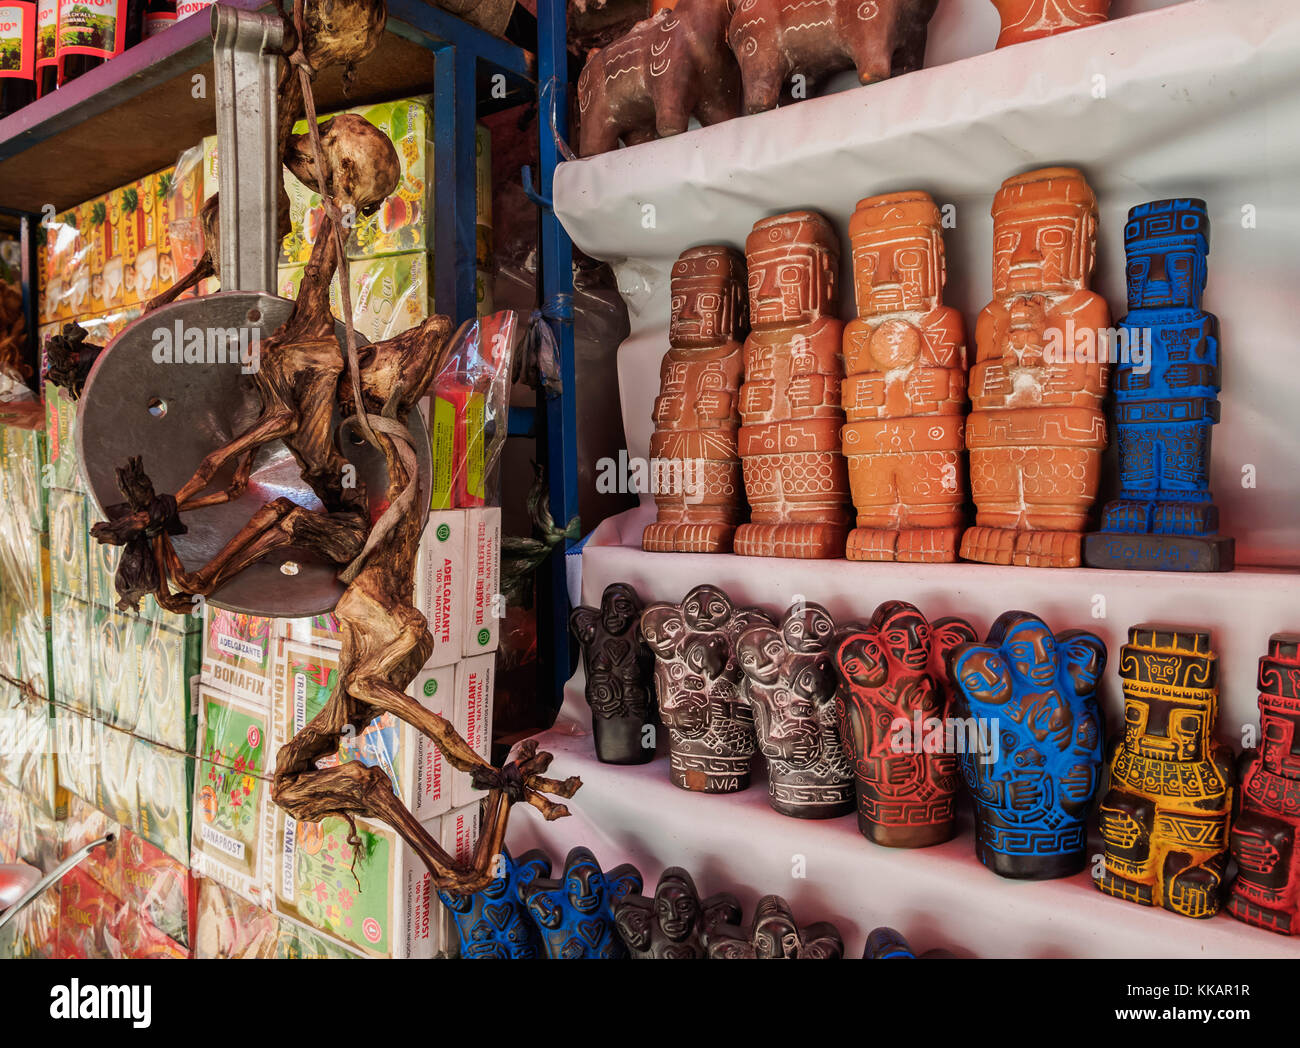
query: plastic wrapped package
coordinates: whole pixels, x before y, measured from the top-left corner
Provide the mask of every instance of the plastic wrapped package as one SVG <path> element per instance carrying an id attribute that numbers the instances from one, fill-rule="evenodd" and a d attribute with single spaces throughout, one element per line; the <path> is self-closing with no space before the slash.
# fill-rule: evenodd
<path id="1" fill-rule="evenodd" d="M 93 806 L 99 791 L 99 773 L 101 761 L 101 746 L 103 734 L 108 729 L 88 715 L 61 706 L 56 709 L 56 741 L 59 756 L 58 767 L 60 785 L 78 798 Z"/>
<path id="2" fill-rule="evenodd" d="M 190 920 L 194 897 L 194 885 L 187 864 L 176 860 L 136 833 L 125 831 L 119 849 L 122 865 L 122 899 L 141 924 L 147 925 L 183 951 L 188 947 Z M 156 942 L 158 935 L 142 934 L 135 945 L 140 949 L 166 949 L 166 944 Z"/>
<path id="3" fill-rule="evenodd" d="M 59 862 L 61 845 L 60 834 L 60 824 L 50 815 L 34 807 L 29 807 L 20 823 L 17 844 L 17 858 L 44 871 L 52 870 Z"/>
<path id="4" fill-rule="evenodd" d="M 120 956 L 119 938 L 123 907 L 121 900 L 91 878 L 83 868 L 79 867 L 67 872 L 59 886 L 60 898 L 56 955 L 60 958 L 85 959 L 102 959 Z"/>
<path id="5" fill-rule="evenodd" d="M 46 959 L 55 957 L 57 950 L 61 894 L 60 885 L 53 885 L 31 902 L 4 928 L 0 930 L 0 958 L 25 959 Z"/>
<path id="6" fill-rule="evenodd" d="M 193 791 L 194 759 L 187 754 L 155 745 L 143 739 L 135 739 L 133 750 L 134 765 L 137 771 L 138 810 L 132 825 L 141 835 L 166 854 L 183 863 L 188 863 L 190 856 L 190 814 Z"/>
<path id="7" fill-rule="evenodd" d="M 135 739 L 129 734 L 101 722 L 103 730 L 100 739 L 100 760 L 98 781 L 95 799 L 96 806 L 111 818 L 128 827 L 137 826 L 139 801 L 139 770 Z"/>
<path id="8" fill-rule="evenodd" d="M 87 714 L 92 713 L 90 670 L 91 633 L 90 604 L 55 589 L 51 595 L 51 647 L 54 697 L 61 703 L 74 710 Z"/>
<path id="9" fill-rule="evenodd" d="M 51 589 L 87 603 L 89 595 L 88 534 L 85 496 L 77 491 L 52 488 L 49 494 Z"/>
<path id="10" fill-rule="evenodd" d="M 201 641 L 200 633 L 180 633 L 155 621 L 140 619 L 132 621 L 135 678 L 132 684 L 132 693 L 138 706 L 135 731 L 140 738 L 179 750 L 192 752 L 195 730 L 195 717 L 190 683 L 199 670 Z"/>
<path id="11" fill-rule="evenodd" d="M 418 325 L 432 314 L 432 285 L 430 279 L 428 258 L 422 251 L 354 260 L 349 263 L 349 284 L 355 330 L 372 342 L 384 340 Z M 283 298 L 296 299 L 306 265 L 282 265 L 278 272 L 277 293 Z M 339 278 L 336 274 L 331 285 L 330 306 L 335 318 L 343 319 Z"/>
<path id="12" fill-rule="evenodd" d="M 213 687 L 244 699 L 268 711 L 272 703 L 274 672 L 274 632 L 272 619 L 213 608 L 209 604 L 204 611 L 202 678 L 205 688 Z"/>
<path id="13" fill-rule="evenodd" d="M 44 246 L 38 314 L 38 323 L 45 324 L 66 320 L 75 316 L 74 307 L 73 285 L 80 282 L 88 267 L 90 243 L 84 240 L 78 227 L 80 217 L 74 209 L 59 214 L 41 226 L 43 232 Z M 86 293 L 78 300 L 84 302 L 88 296 L 89 277 L 85 275 Z"/>
<path id="14" fill-rule="evenodd" d="M 203 150 L 200 144 L 183 152 L 172 169 L 159 174 L 157 230 L 158 245 L 157 260 L 159 293 L 169 288 L 193 269 L 205 248 L 199 213 L 205 199 L 203 195 Z M 182 294 L 180 298 L 193 297 L 192 289 Z"/>
<path id="15" fill-rule="evenodd" d="M 209 878 L 199 878 L 197 900 L 195 957 L 201 959 L 274 958 L 280 923 L 273 914 L 249 902 Z"/>
<path id="16" fill-rule="evenodd" d="M 52 487 L 74 490 L 84 490 L 77 462 L 75 438 L 76 414 L 76 403 L 63 391 L 47 381 L 45 385 L 46 451 L 45 466 L 53 468 L 42 471 Z M 49 334 L 58 334 L 58 326 Z M 42 337 L 42 353 L 45 341 Z"/>
<path id="17" fill-rule="evenodd" d="M 135 732 L 138 723 L 140 699 L 137 681 L 137 646 L 135 620 L 109 607 L 92 605 L 90 609 L 92 645 L 89 654 L 91 661 L 91 690 L 92 708 L 97 719 L 124 732 Z"/>
<path id="18" fill-rule="evenodd" d="M 66 818 L 60 823 L 60 861 L 69 858 L 86 845 L 111 833 L 116 837 L 112 845 L 100 846 L 89 853 L 77 866 L 113 896 L 123 896 L 126 890 L 125 865 L 125 853 L 122 846 L 126 832 L 124 828 L 90 803 L 73 796 L 69 801 Z"/>
<path id="19" fill-rule="evenodd" d="M 265 780 L 273 756 L 270 738 L 270 711 L 248 701 L 204 686 L 200 691 L 199 758 L 195 773 L 191 864 L 197 873 L 217 880 L 256 904 L 266 903 L 269 854 L 270 818 L 269 783 Z"/>
<path id="20" fill-rule="evenodd" d="M 27 806 L 20 790 L 16 787 L 0 782 L 0 865 L 17 862 L 19 838 L 22 822 Z M 0 710 L 0 745 L 3 745 L 4 713 Z"/>

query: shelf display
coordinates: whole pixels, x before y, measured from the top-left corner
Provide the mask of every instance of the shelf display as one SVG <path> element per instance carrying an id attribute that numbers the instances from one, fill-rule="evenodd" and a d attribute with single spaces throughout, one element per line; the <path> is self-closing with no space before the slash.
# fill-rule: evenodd
<path id="1" fill-rule="evenodd" d="M 840 399 L 842 322 L 838 319 L 839 241 L 831 225 L 821 214 L 797 210 L 757 221 L 746 241 L 751 331 L 745 343 L 744 383 L 741 387 L 739 446 L 751 522 L 738 527 L 734 539 L 734 552 L 747 556 L 803 558 L 842 558 L 850 519 L 847 469 L 840 448 L 844 414 Z"/>
<path id="2" fill-rule="evenodd" d="M 605 872 L 589 849 L 577 847 L 566 856 L 561 880 L 540 876 L 524 887 L 522 895 L 526 908 L 536 923 L 549 959 L 618 959 L 627 957 L 627 950 L 616 930 L 614 908 L 627 897 L 641 893 L 644 879 L 636 868 L 627 863 Z"/>
<path id="3" fill-rule="evenodd" d="M 1237 778 L 1230 750 L 1214 739 L 1218 714 L 1218 661 L 1209 632 L 1146 624 L 1130 627 L 1129 641 L 1121 651 L 1119 670 L 1125 694 L 1125 726 L 1110 759 L 1110 788 L 1099 805 L 1099 824 L 1104 847 L 1104 867 L 1096 883 L 1102 892 L 1142 905 L 1159 906 L 1189 918 L 1209 918 L 1219 912 L 1228 856 L 1230 815 Z"/>
<path id="4" fill-rule="evenodd" d="M 616 764 L 641 764 L 653 759 L 656 713 L 654 690 L 654 656 L 640 636 L 641 601 L 631 586 L 617 582 L 605 588 L 599 609 L 581 606 L 570 612 L 570 627 L 581 647 L 586 676 L 586 699 L 591 708 L 594 745 L 600 760 Z"/>
<path id="5" fill-rule="evenodd" d="M 994 199 L 993 301 L 981 312 L 976 329 L 977 355 L 970 377 L 971 410 L 966 429 L 972 493 L 977 507 L 976 525 L 965 532 L 960 551 L 964 560 L 1042 567 L 1079 566 L 1088 511 L 1097 494 L 1107 427 L 1101 405 L 1107 390 L 1109 368 L 1099 351 L 1110 314 L 1104 298 L 1088 289 L 1096 260 L 1097 200 L 1080 170 L 1052 167 L 1008 178 Z"/>
<path id="6" fill-rule="evenodd" d="M 717 960 L 742 959 L 842 959 L 844 951 L 843 940 L 837 928 L 827 921 L 800 926 L 786 900 L 777 895 L 767 895 L 758 901 L 752 922 L 746 926 L 727 924 L 716 927 L 709 935 L 708 957 Z"/>
<path id="7" fill-rule="evenodd" d="M 767 615 L 755 608 L 737 607 L 722 590 L 706 584 L 693 588 L 679 604 L 659 602 L 648 605 L 641 616 L 641 633 L 656 659 L 654 678 L 661 719 L 669 731 L 670 781 L 682 789 L 706 793 L 731 793 L 749 788 L 750 762 L 757 749 L 753 713 L 741 690 L 742 669 L 736 643 L 749 626 L 773 625 Z"/>
<path id="8" fill-rule="evenodd" d="M 854 809 L 852 771 L 836 727 L 835 687 L 830 645 L 835 623 L 824 607 L 803 601 L 790 607 L 777 625 L 751 625 L 736 640 L 736 655 L 743 674 L 741 693 L 752 713 L 759 751 L 767 762 L 771 807 L 785 815 L 803 819 L 835 818 Z"/>
<path id="9" fill-rule="evenodd" d="M 804 89 L 793 97 L 806 98 L 828 75 L 843 69 L 855 68 L 860 83 L 868 84 L 922 68 L 929 24 L 939 0 L 877 0 L 857 5 L 820 0 L 810 4 L 796 0 L 739 0 L 731 17 L 727 38 L 739 61 L 744 84 L 744 112 L 752 114 L 775 108 L 791 78 L 798 78 Z"/>
<path id="10" fill-rule="evenodd" d="M 929 195 L 920 191 L 884 194 L 859 201 L 849 225 L 857 317 L 845 326 L 843 402 L 846 418 L 842 436 L 857 524 L 848 536 L 846 555 L 849 560 L 955 562 L 963 524 L 966 483 L 964 428 L 966 405 L 966 338 L 961 313 L 941 302 L 947 274 L 940 211 Z"/>
<path id="11" fill-rule="evenodd" d="M 439 898 L 449 914 L 459 940 L 460 956 L 465 959 L 538 959 L 543 956 L 542 945 L 537 929 L 523 902 L 523 896 L 528 886 L 541 878 L 549 878 L 552 871 L 551 860 L 541 850 L 532 850 L 515 860 L 507 849 L 503 849 L 494 865 L 494 878 L 489 885 L 475 893 L 458 895 L 440 891 Z"/>
<path id="12" fill-rule="evenodd" d="M 1229 839 L 1231 857 L 1238 867 L 1225 908 L 1238 920 L 1285 935 L 1300 935 L 1300 853 L 1297 849 L 1297 832 L 1300 828 L 1300 633 L 1270 636 L 1267 653 L 1259 662 L 1260 741 L 1258 747 L 1245 750 L 1239 761 L 1240 788 Z"/>
<path id="13" fill-rule="evenodd" d="M 745 263 L 741 254 L 725 246 L 709 245 L 683 251 L 673 266 L 669 348 L 660 367 L 660 391 L 654 405 L 655 431 L 651 439 L 650 454 L 658 518 L 643 531 L 642 546 L 650 552 L 731 552 L 736 526 L 745 520 L 746 510 L 738 448 L 739 396 L 744 367 L 743 341 L 748 328 Z"/>
<path id="14" fill-rule="evenodd" d="M 734 896 L 725 892 L 701 900 L 691 874 L 679 867 L 669 867 L 661 874 L 652 899 L 637 893 L 627 895 L 614 907 L 616 927 L 632 959 L 705 959 L 708 955 L 709 935 L 721 924 L 739 925 L 742 915 L 741 906 Z"/>
<path id="15" fill-rule="evenodd" d="M 1115 372 L 1116 425 L 1119 456 L 1120 496 L 1103 508 L 1101 531 L 1085 540 L 1085 561 L 1091 567 L 1194 571 L 1231 570 L 1234 562 L 1234 540 L 1218 534 L 1219 514 L 1209 489 L 1212 427 L 1219 421 L 1220 360 L 1217 317 L 1200 309 L 1207 276 L 1210 233 L 1207 205 L 1200 199 L 1168 199 L 1139 205 L 1130 210 L 1125 236 L 1129 312 L 1121 321 L 1118 348 L 1122 355 Z"/>
<path id="16" fill-rule="evenodd" d="M 692 116 L 705 126 L 741 115 L 741 73 L 726 40 L 731 0 L 682 0 L 671 10 L 658 11 L 652 18 L 637 23 L 627 34 L 590 54 L 577 83 L 580 130 L 579 154 L 585 157 L 617 148 L 620 139 L 630 145 L 684 132 Z"/>
<path id="17" fill-rule="evenodd" d="M 960 785 L 959 761 L 951 746 L 952 687 L 947 670 L 947 655 L 959 645 L 978 641 L 974 627 L 958 617 L 939 618 L 932 625 L 915 605 L 893 600 L 879 606 L 866 626 L 847 627 L 834 639 L 833 663 L 840 685 L 837 697 L 839 732 L 853 762 L 859 829 L 871 842 L 891 847 L 923 847 L 947 841 L 956 831 L 956 803 Z"/>
<path id="18" fill-rule="evenodd" d="M 961 644 L 948 653 L 948 666 L 955 690 L 954 715 L 979 726 L 979 746 L 967 747 L 960 757 L 961 773 L 975 805 L 976 853 L 983 864 L 1001 876 L 1022 879 L 1046 879 L 1070 876 L 1083 868 L 1086 862 L 1087 822 L 1099 785 L 1105 723 L 1096 695 L 1108 653 L 1099 637 L 1079 629 L 1054 633 L 1043 620 L 1029 613 L 1011 610 L 994 622 L 984 643 Z"/>
<path id="19" fill-rule="evenodd" d="M 1100 23 L 1107 19 L 1112 0 L 991 0 L 1001 19 L 1001 29 L 996 46 L 1000 48 Z"/>

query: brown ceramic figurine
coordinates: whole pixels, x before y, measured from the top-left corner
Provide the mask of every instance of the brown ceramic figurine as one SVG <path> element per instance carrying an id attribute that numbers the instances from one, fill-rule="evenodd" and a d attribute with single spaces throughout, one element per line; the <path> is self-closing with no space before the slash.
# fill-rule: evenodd
<path id="1" fill-rule="evenodd" d="M 1107 19 L 1112 0 L 991 0 L 1001 19 L 1001 31 L 995 46 L 999 48 L 1100 23 Z"/>
<path id="2" fill-rule="evenodd" d="M 841 745 L 836 726 L 835 687 L 829 644 L 835 625 L 826 609 L 814 603 L 792 604 L 777 627 L 762 625 L 750 627 L 739 639 L 737 650 L 744 679 L 741 687 L 753 713 L 759 749 L 768 763 L 770 804 L 777 812 L 798 818 L 832 818 L 852 811 L 854 794 L 850 764 Z"/>
<path id="3" fill-rule="evenodd" d="M 827 922 L 818 922 L 805 926 L 799 926 L 787 901 L 777 895 L 768 895 L 758 901 L 752 923 L 747 928 L 731 924 L 718 925 L 709 935 L 708 952 L 709 959 L 842 959 L 844 949 L 842 937 L 834 925 Z"/>
<path id="4" fill-rule="evenodd" d="M 746 329 L 745 278 L 744 260 L 738 252 L 724 246 L 702 246 L 684 251 L 672 268 L 670 348 L 662 360 L 660 393 L 654 404 L 655 431 L 649 445 L 658 517 L 643 532 L 642 545 L 646 551 L 718 553 L 731 551 L 735 528 L 746 516 L 736 435 L 739 424 L 739 390 L 744 366 L 742 339 Z"/>
<path id="5" fill-rule="evenodd" d="M 736 608 L 726 594 L 712 585 L 699 585 L 689 592 L 680 605 L 663 602 L 649 605 L 641 615 L 642 634 L 656 657 L 655 676 L 661 718 L 669 730 L 670 776 L 674 786 L 703 793 L 734 793 L 749 786 L 751 758 L 757 750 L 752 714 L 740 690 L 741 671 L 735 650 L 736 640 L 750 625 L 771 624 L 766 615 L 754 608 Z"/>
<path id="6" fill-rule="evenodd" d="M 826 219 L 813 211 L 795 211 L 758 221 L 746 241 L 751 333 L 745 344 L 745 382 L 741 389 L 740 453 L 752 522 L 736 529 L 734 551 L 741 555 L 816 559 L 842 557 L 849 521 L 847 469 L 841 452 L 840 433 L 844 419 L 840 396 L 842 324 L 838 318 L 838 240 Z"/>
<path id="7" fill-rule="evenodd" d="M 958 645 L 979 639 L 971 624 L 957 617 L 938 619 L 932 626 L 916 606 L 896 599 L 878 606 L 869 625 L 845 627 L 832 646 L 834 666 L 840 682 L 837 703 L 840 735 L 852 758 L 856 782 L 859 830 L 872 842 L 893 847 L 921 847 L 948 841 L 955 831 L 956 800 L 960 785 L 956 739 L 950 719 L 952 692 L 946 668 L 947 655 Z"/>
<path id="8" fill-rule="evenodd" d="M 1300 828 L 1300 634 L 1278 634 L 1271 636 L 1267 655 L 1260 659 L 1258 678 L 1260 719 L 1260 741 L 1257 749 L 1248 749 L 1240 756 L 1240 806 L 1231 826 L 1230 852 L 1239 869 L 1226 908 L 1238 920 L 1285 935 L 1300 935 L 1300 851 L 1297 847 Z"/>
<path id="9" fill-rule="evenodd" d="M 581 606 L 570 612 L 570 628 L 581 645 L 586 673 L 585 697 L 591 709 L 595 750 L 599 761 L 614 764 L 642 764 L 652 759 L 655 752 L 655 706 L 652 687 L 653 657 L 638 633 L 642 604 L 634 589 L 626 583 L 612 583 L 603 590 L 600 609 Z"/>
<path id="10" fill-rule="evenodd" d="M 1099 826 L 1104 848 L 1104 864 L 1097 885 L 1103 892 L 1147 906 L 1158 906 L 1191 918 L 1211 918 L 1218 912 L 1228 854 L 1229 823 L 1236 776 L 1230 751 L 1214 739 L 1217 716 L 1217 661 L 1208 632 L 1153 625 L 1131 626 L 1119 663 L 1125 699 L 1125 727 L 1110 757 L 1111 784 L 1099 807 Z"/>
<path id="11" fill-rule="evenodd" d="M 846 325 L 843 345 L 846 376 L 841 393 L 847 419 L 842 438 L 858 525 L 849 535 L 846 554 L 852 560 L 955 562 L 962 528 L 965 493 L 964 419 L 966 407 L 966 353 L 964 325 L 959 311 L 941 304 L 946 272 L 939 210 L 926 192 L 904 192 L 862 199 L 849 223 L 858 318 Z"/>
<path id="12" fill-rule="evenodd" d="M 661 875 L 652 900 L 638 893 L 627 896 L 614 906 L 615 926 L 632 959 L 705 959 L 709 933 L 720 924 L 738 924 L 742 916 L 741 905 L 731 893 L 720 893 L 701 901 L 691 875 L 682 867 L 669 867 Z"/>
<path id="13" fill-rule="evenodd" d="M 1093 192 L 1079 170 L 1047 167 L 1008 179 L 994 199 L 993 301 L 981 312 L 976 329 L 977 357 L 968 382 L 972 407 L 966 429 L 972 493 L 977 509 L 976 525 L 965 532 L 959 555 L 970 561 L 1044 567 L 1079 566 L 1089 507 L 1096 498 L 1107 425 L 1102 409 L 1109 369 L 1102 331 L 1110 325 L 1106 301 L 1088 289 L 1096 257 L 1097 207 Z"/>
<path id="14" fill-rule="evenodd" d="M 792 98 L 804 98 L 829 75 L 853 67 L 863 85 L 919 69 L 923 63 L 929 21 L 938 5 L 935 0 L 739 0 L 731 17 L 728 38 L 740 64 L 744 85 L 744 111 L 751 114 L 771 109 L 779 102 L 783 88 L 796 76 L 804 81 L 792 86 Z"/>
<path id="15" fill-rule="evenodd" d="M 637 23 L 628 33 L 601 49 L 592 51 L 579 78 L 577 88 L 580 117 L 580 156 L 587 157 L 617 148 L 620 137 L 628 146 L 685 132 L 692 115 L 705 127 L 740 115 L 741 92 L 740 72 L 726 39 L 731 0 L 681 0 L 673 10 L 660 10 L 654 17 Z"/>

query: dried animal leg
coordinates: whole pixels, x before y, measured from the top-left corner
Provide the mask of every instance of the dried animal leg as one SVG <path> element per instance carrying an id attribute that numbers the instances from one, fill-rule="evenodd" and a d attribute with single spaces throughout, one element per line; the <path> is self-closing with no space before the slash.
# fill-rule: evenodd
<path id="1" fill-rule="evenodd" d="M 73 400 L 78 400 L 90 371 L 104 347 L 86 341 L 88 334 L 76 321 L 65 324 L 60 334 L 48 337 L 46 341 L 47 370 L 46 378 L 56 386 L 65 390 Z"/>

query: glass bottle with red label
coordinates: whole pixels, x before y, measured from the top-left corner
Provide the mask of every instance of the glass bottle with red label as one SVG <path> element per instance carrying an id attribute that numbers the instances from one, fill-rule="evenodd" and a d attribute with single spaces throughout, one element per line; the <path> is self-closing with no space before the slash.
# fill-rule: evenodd
<path id="1" fill-rule="evenodd" d="M 57 46 L 59 0 L 37 0 L 35 59 L 35 80 L 37 97 L 42 97 L 55 89 L 58 81 Z"/>
<path id="2" fill-rule="evenodd" d="M 146 0 L 143 35 L 145 39 L 149 39 L 174 25 L 177 20 L 177 5 L 176 0 Z"/>
<path id="3" fill-rule="evenodd" d="M 35 96 L 34 73 L 36 14 L 36 4 L 30 0 L 0 0 L 0 117 L 6 116 L 31 102 Z"/>
<path id="4" fill-rule="evenodd" d="M 213 0 L 176 0 L 176 16 L 178 21 L 183 20 L 188 17 L 206 9 L 212 5 Z"/>
<path id="5" fill-rule="evenodd" d="M 57 57 L 60 71 L 60 85 L 69 82 L 140 42 L 142 36 L 144 0 L 59 0 Z"/>

